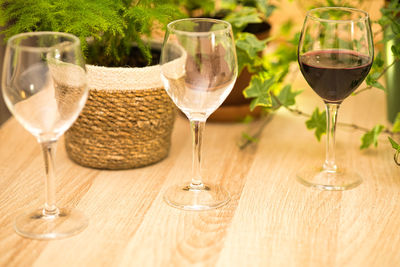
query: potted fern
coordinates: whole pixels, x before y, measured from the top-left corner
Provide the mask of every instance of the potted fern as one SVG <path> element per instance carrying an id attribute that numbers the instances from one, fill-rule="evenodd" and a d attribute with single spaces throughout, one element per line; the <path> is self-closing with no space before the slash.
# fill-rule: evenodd
<path id="1" fill-rule="evenodd" d="M 0 0 L 0 25 L 5 27 L 2 33 L 6 39 L 15 34 L 30 31 L 55 31 L 72 33 L 80 38 L 87 63 L 89 94 L 89 99 L 80 117 L 65 136 L 66 149 L 70 158 L 82 165 L 96 168 L 121 169 L 144 166 L 158 161 L 167 156 L 170 144 L 170 137 L 174 121 L 174 106 L 165 92 L 160 79 L 158 61 L 160 42 L 150 42 L 146 41 L 169 22 L 183 16 L 179 9 L 180 1 L 176 0 L 74 0 L 64 1 L 42 0 Z"/>

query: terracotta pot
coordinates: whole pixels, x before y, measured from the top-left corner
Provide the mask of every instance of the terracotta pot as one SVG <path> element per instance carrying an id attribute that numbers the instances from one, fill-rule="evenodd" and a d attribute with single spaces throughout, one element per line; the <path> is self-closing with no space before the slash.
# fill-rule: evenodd
<path id="1" fill-rule="evenodd" d="M 245 117 L 249 115 L 258 118 L 261 114 L 261 108 L 257 108 L 251 112 L 249 106 L 251 99 L 246 99 L 243 95 L 243 91 L 249 84 L 252 76 L 247 67 L 243 69 L 239 75 L 232 91 L 222 105 L 210 116 L 209 121 L 220 122 L 238 122 L 242 121 Z M 268 37 L 271 26 L 267 23 L 258 23 L 256 24 L 249 24 L 243 31 L 248 32 L 255 34 L 259 41 Z"/>

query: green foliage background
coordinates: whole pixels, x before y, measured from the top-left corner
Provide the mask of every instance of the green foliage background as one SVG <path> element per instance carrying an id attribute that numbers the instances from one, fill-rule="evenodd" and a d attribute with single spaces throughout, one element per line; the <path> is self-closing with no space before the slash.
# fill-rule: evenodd
<path id="1" fill-rule="evenodd" d="M 296 54 L 296 50 L 299 34 L 295 34 L 297 35 L 286 38 L 286 44 L 282 44 L 273 52 L 262 59 L 263 63 L 259 64 L 255 63 L 251 63 L 252 67 L 260 65 L 264 66 L 265 72 L 257 77 L 253 77 L 251 84 L 244 91 L 245 96 L 253 99 L 250 105 L 251 109 L 260 106 L 272 112 L 281 108 L 285 108 L 294 113 L 308 117 L 306 122 L 306 126 L 309 130 L 313 130 L 317 139 L 320 140 L 322 135 L 326 133 L 326 112 L 316 108 L 312 114 L 307 114 L 295 107 L 295 98 L 301 91 L 292 91 L 289 85 L 285 83 L 285 78 L 288 73 L 288 66 L 297 60 Z M 380 9 L 381 17 L 372 23 L 380 25 L 380 30 L 374 33 L 375 37 L 383 37 L 380 42 L 385 43 L 389 40 L 395 39 L 400 41 L 400 5 L 399 0 L 392 0 L 384 7 Z M 386 91 L 386 88 L 379 81 L 388 69 L 400 61 L 400 42 L 395 42 L 390 49 L 393 54 L 394 62 L 385 62 L 381 51 L 376 51 L 373 66 L 365 81 L 366 86 L 358 89 L 354 94 L 358 94 L 374 88 Z M 393 137 L 400 133 L 400 114 L 399 112 L 393 125 L 388 127 L 378 124 L 369 129 L 353 124 L 339 123 L 338 126 L 343 126 L 365 131 L 361 138 L 360 149 L 366 149 L 372 146 L 377 147 L 378 145 L 379 136 L 384 133 Z M 314 1 L 321 6 L 351 6 L 349 1 L 341 0 Z M 282 25 L 281 32 L 282 35 L 289 31 L 292 25 L 288 20 L 288 24 Z M 389 138 L 393 148 L 400 152 L 400 147 L 393 138 Z M 382 35 L 389 27 L 391 34 Z M 250 49 L 244 57 L 251 58 Z M 286 94 L 276 93 L 284 91 L 288 92 Z M 239 61 L 241 56 L 239 51 L 238 55 Z M 310 8 L 318 6 L 318 5 L 308 7 Z M 359 0 L 360 4 L 364 0 Z"/>
<path id="2" fill-rule="evenodd" d="M 265 55 L 260 54 L 275 38 L 259 40 L 254 34 L 244 31 L 248 24 L 266 22 L 276 7 L 265 0 L 221 0 L 221 10 L 215 10 L 215 0 L 70 0 L 66 1 L 54 0 L 0 0 L 0 26 L 6 27 L 1 33 L 8 37 L 18 33 L 32 31 L 58 31 L 72 33 L 80 38 L 86 55 L 88 55 L 88 40 L 94 53 L 90 54 L 89 63 L 108 66 L 128 66 L 126 61 L 133 42 L 137 43 L 140 49 L 147 59 L 151 58 L 150 49 L 143 37 L 150 36 L 153 30 L 160 27 L 165 29 L 166 24 L 172 20 L 188 16 L 221 16 L 232 24 L 236 42 L 239 71 L 246 67 L 252 72 L 252 80 L 243 93 L 245 97 L 252 99 L 249 109 L 259 106 L 271 113 L 283 107 L 294 113 L 309 117 L 306 123 L 307 128 L 314 131 L 318 141 L 325 132 L 325 111 L 319 111 L 317 107 L 312 114 L 307 114 L 296 108 L 296 97 L 302 92 L 292 88 L 286 78 L 291 64 L 297 60 L 297 46 L 300 34 L 290 34 L 293 23 L 289 21 L 281 26 L 280 37 L 285 37 L 287 42 L 281 42 L 274 51 Z M 375 88 L 385 91 L 385 88 L 379 81 L 388 68 L 400 61 L 400 45 L 393 45 L 391 49 L 395 61 L 385 63 L 381 52 L 376 53 L 373 67 L 366 80 L 367 87 L 356 90 L 356 94 Z M 381 27 L 380 34 L 390 27 L 392 33 L 384 36 L 383 42 L 392 39 L 400 39 L 400 7 L 399 0 L 391 0 L 387 6 L 381 9 L 382 18 L 372 23 L 378 23 Z M 378 124 L 369 130 L 357 125 L 346 125 L 366 132 L 361 138 L 361 150 L 373 145 L 377 147 L 379 135 L 383 133 L 393 136 L 400 132 L 400 114 L 391 129 Z M 346 0 L 318 0 L 316 5 L 333 6 L 349 6 Z M 394 139 L 389 139 L 394 149 L 400 151 L 400 147 Z M 258 138 L 247 135 L 250 141 Z"/>
<path id="3" fill-rule="evenodd" d="M 90 58 L 89 62 L 107 66 L 114 65 L 124 66 L 132 43 L 136 42 L 146 58 L 150 59 L 150 50 L 148 45 L 144 42 L 142 37 L 150 34 L 157 23 L 165 27 L 167 23 L 184 15 L 179 9 L 180 1 L 174 0 L 67 0 L 63 1 L 57 0 L 0 0 L 0 26 L 7 26 L 2 32 L 7 38 L 17 33 L 33 31 L 55 31 L 72 33 L 80 38 L 84 51 L 87 52 L 88 46 L 87 40 L 92 40 L 91 44 L 103 53 L 98 53 L 97 58 Z"/>

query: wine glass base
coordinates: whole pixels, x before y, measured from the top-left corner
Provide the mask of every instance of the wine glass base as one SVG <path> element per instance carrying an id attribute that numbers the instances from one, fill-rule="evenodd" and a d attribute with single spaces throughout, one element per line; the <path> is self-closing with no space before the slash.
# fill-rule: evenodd
<path id="1" fill-rule="evenodd" d="M 338 169 L 336 172 L 324 170 L 307 170 L 300 172 L 297 176 L 297 180 L 304 185 L 322 190 L 335 191 L 339 191 L 348 190 L 356 187 L 362 183 L 362 179 L 357 173 L 343 169 Z"/>
<path id="2" fill-rule="evenodd" d="M 164 196 L 166 203 L 173 207 L 185 210 L 190 210 L 197 211 L 208 210 L 218 208 L 228 203 L 230 199 L 229 193 L 220 186 L 216 185 L 205 184 L 201 189 L 193 188 L 187 185 L 175 186 L 168 188 Z"/>
<path id="3" fill-rule="evenodd" d="M 15 231 L 20 235 L 27 238 L 47 240 L 65 238 L 77 234 L 83 230 L 88 226 L 88 220 L 82 212 L 74 209 L 59 209 L 58 215 L 51 216 L 47 215 L 43 215 L 43 209 L 39 209 L 23 214 L 17 217 L 14 224 Z"/>

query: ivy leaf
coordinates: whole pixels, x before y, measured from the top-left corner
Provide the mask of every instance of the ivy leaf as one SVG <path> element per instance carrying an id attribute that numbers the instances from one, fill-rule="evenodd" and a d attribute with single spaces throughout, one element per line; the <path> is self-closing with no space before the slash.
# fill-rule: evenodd
<path id="1" fill-rule="evenodd" d="M 256 6 L 260 11 L 264 13 L 266 18 L 268 18 L 272 13 L 275 10 L 276 6 L 267 3 L 269 2 L 265 0 L 255 0 Z"/>
<path id="2" fill-rule="evenodd" d="M 380 89 L 384 91 L 386 91 L 386 89 L 382 84 L 377 81 L 373 83 L 372 86 L 376 88 Z"/>
<path id="3" fill-rule="evenodd" d="M 267 40 L 258 40 L 254 34 L 248 33 L 238 33 L 236 37 L 236 43 L 238 64 L 238 68 L 239 74 L 246 65 L 250 69 L 251 69 L 262 64 L 262 59 L 258 56 L 258 52 L 262 51 L 265 48 Z"/>
<path id="4" fill-rule="evenodd" d="M 385 61 L 384 60 L 381 52 L 378 52 L 376 56 L 375 57 L 373 64 L 374 65 L 373 67 L 377 69 L 380 69 L 385 66 L 384 65 Z"/>
<path id="5" fill-rule="evenodd" d="M 324 111 L 320 112 L 318 108 L 319 107 L 317 107 L 312 114 L 311 118 L 308 120 L 306 122 L 307 129 L 311 129 L 309 130 L 315 129 L 315 135 L 319 142 L 323 133 L 324 135 L 326 132 L 326 111 Z"/>
<path id="6" fill-rule="evenodd" d="M 203 14 L 207 15 L 208 14 L 209 14 L 215 10 L 215 1 L 213 0 L 185 0 L 179 2 L 184 2 L 179 4 L 182 5 L 189 11 L 197 10 L 201 10 Z M 129 0 L 129 4 L 130 3 L 133 1 Z M 167 2 L 169 1 L 165 1 L 163 2 Z"/>
<path id="7" fill-rule="evenodd" d="M 400 145 L 390 137 L 388 137 L 389 140 L 392 146 L 392 148 L 398 151 L 400 151 Z"/>
<path id="8" fill-rule="evenodd" d="M 233 10 L 236 6 L 236 0 L 221 0 L 220 5 L 221 3 L 221 10 Z"/>
<path id="9" fill-rule="evenodd" d="M 243 118 L 242 123 L 247 124 L 248 124 L 254 121 L 255 118 L 254 117 L 250 115 L 246 115 L 244 119 Z"/>
<path id="10" fill-rule="evenodd" d="M 296 32 L 291 40 L 289 40 L 289 44 L 290 43 L 296 46 L 298 45 L 300 40 L 301 34 L 302 33 L 298 32 L 297 33 Z M 305 43 L 309 40 L 307 40 L 303 43 Z M 310 35 L 306 35 L 306 37 L 308 36 Z"/>
<path id="11" fill-rule="evenodd" d="M 376 148 L 378 145 L 378 139 L 379 135 L 382 131 L 384 128 L 384 126 L 382 125 L 377 125 L 374 127 L 369 131 L 363 135 L 361 139 L 362 143 L 360 147 L 360 149 L 365 149 L 371 146 L 373 144 Z"/>
<path id="12" fill-rule="evenodd" d="M 279 101 L 280 101 L 283 106 L 288 107 L 293 105 L 297 102 L 295 102 L 295 97 L 301 93 L 303 91 L 296 91 L 294 92 L 290 89 L 292 89 L 291 85 L 286 85 L 280 92 L 278 96 Z"/>
<path id="13" fill-rule="evenodd" d="M 386 91 L 386 88 L 379 82 L 376 80 L 380 77 L 381 73 L 379 72 L 374 72 L 367 76 L 366 81 L 367 85 L 377 88 L 382 89 L 380 90 Z"/>
<path id="14" fill-rule="evenodd" d="M 328 5 L 331 6 L 335 6 L 335 2 L 332 0 L 327 0 Z"/>
<path id="15" fill-rule="evenodd" d="M 224 19 L 229 22 L 230 22 L 235 29 L 236 30 L 240 30 L 244 28 L 247 24 L 252 23 L 257 23 L 262 22 L 262 21 L 259 16 L 256 8 L 248 7 L 246 7 L 236 12 L 233 12 Z"/>
<path id="16" fill-rule="evenodd" d="M 373 72 L 375 73 L 371 73 L 369 76 L 372 78 L 370 79 L 377 80 L 381 74 L 380 72 Z"/>
<path id="17" fill-rule="evenodd" d="M 249 66 L 249 67 L 253 64 L 254 60 L 249 57 L 248 53 L 237 47 L 236 52 L 238 63 L 238 73 L 242 73 L 241 72 L 245 66 Z"/>
<path id="18" fill-rule="evenodd" d="M 394 45 L 392 45 L 391 50 L 393 54 L 396 58 L 400 58 L 400 48 L 399 48 Z M 393 24 L 395 24 L 394 22 Z"/>
<path id="19" fill-rule="evenodd" d="M 242 138 L 245 140 L 256 143 L 259 142 L 259 139 L 245 132 L 242 132 Z"/>
<path id="20" fill-rule="evenodd" d="M 243 32 L 245 33 L 240 33 L 237 35 L 236 46 L 246 52 L 251 59 L 255 58 L 256 57 L 258 52 L 262 51 L 265 47 L 266 45 L 266 41 L 262 41 L 258 40 L 256 36 L 253 34 Z"/>
<path id="21" fill-rule="evenodd" d="M 276 6 L 272 5 L 267 5 L 267 8 L 265 14 L 266 18 L 270 17 L 273 12 L 276 8 Z M 265 1 L 264 1 L 265 3 L 267 2 Z"/>
<path id="22" fill-rule="evenodd" d="M 269 95 L 270 88 L 274 83 L 274 79 L 272 78 L 268 79 L 264 79 L 259 76 L 255 75 L 256 76 L 253 76 L 248 87 L 243 91 L 243 95 L 247 98 L 255 98 L 251 101 L 250 105 L 250 109 L 253 110 L 256 106 L 271 107 L 272 103 L 270 93 Z"/>
<path id="23" fill-rule="evenodd" d="M 363 48 L 363 46 L 360 40 L 353 40 L 353 43 L 357 50 L 361 51 Z M 360 24 L 359 26 L 360 30 L 363 26 L 363 25 L 362 23 L 358 23 Z"/>
<path id="24" fill-rule="evenodd" d="M 394 133 L 399 132 L 400 132 L 400 112 L 398 112 L 395 119 L 392 130 Z"/>
<path id="25" fill-rule="evenodd" d="M 294 23 L 290 18 L 289 20 L 288 20 L 281 26 L 280 31 L 281 34 L 286 36 L 289 35 L 291 30 L 292 30 Z M 296 46 L 298 43 L 297 41 Z"/>

